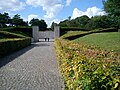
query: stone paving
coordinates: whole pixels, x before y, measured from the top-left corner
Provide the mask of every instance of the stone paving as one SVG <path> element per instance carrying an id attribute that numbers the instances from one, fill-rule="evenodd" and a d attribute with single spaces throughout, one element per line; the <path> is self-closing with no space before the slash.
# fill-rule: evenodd
<path id="1" fill-rule="evenodd" d="M 56 59 L 54 47 L 54 42 L 37 42 L 39 43 L 35 43 L 30 46 L 19 51 L 8 56 L 4 58 L 0 59 L 0 90 L 64 90 L 64 86 L 63 81 L 61 77 L 61 75 L 58 68 L 58 63 Z"/>

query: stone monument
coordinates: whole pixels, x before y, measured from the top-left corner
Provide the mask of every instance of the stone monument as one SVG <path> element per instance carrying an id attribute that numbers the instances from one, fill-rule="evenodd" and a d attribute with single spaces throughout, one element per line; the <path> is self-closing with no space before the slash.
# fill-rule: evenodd
<path id="1" fill-rule="evenodd" d="M 60 36 L 60 26 L 54 26 L 54 38 L 59 38 Z"/>

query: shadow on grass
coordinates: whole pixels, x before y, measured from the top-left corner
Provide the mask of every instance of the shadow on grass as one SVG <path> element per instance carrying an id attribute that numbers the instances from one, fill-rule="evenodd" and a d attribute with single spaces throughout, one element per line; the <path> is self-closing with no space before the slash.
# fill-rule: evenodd
<path id="1" fill-rule="evenodd" d="M 47 43 L 32 43 L 31 45 L 16 52 L 10 54 L 2 58 L 0 58 L 0 68 L 4 66 L 10 62 L 11 62 L 16 58 L 22 55 L 35 47 L 46 47 L 51 46 Z"/>

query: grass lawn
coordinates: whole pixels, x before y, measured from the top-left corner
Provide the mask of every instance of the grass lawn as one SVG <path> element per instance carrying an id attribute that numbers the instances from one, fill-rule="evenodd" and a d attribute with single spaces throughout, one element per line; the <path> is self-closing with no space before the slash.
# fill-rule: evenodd
<path id="1" fill-rule="evenodd" d="M 120 32 L 110 32 L 108 33 L 96 33 L 88 35 L 78 38 L 72 41 L 74 41 L 80 43 L 82 43 L 95 46 L 95 47 L 100 48 L 102 49 L 112 51 L 110 50 L 120 53 Z"/>

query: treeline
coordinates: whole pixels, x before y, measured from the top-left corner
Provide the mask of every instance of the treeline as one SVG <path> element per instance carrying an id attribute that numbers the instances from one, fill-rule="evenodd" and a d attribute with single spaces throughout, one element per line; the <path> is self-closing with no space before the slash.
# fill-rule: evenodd
<path id="1" fill-rule="evenodd" d="M 8 13 L 2 13 L 4 14 L 0 13 L 0 28 L 3 28 L 9 26 L 28 26 L 28 22 L 26 22 L 20 17 L 21 16 L 17 14 L 13 16 L 13 18 L 10 17 Z"/>
<path id="2" fill-rule="evenodd" d="M 85 16 L 77 17 L 76 19 L 68 20 L 68 19 L 61 22 L 58 24 L 62 27 L 78 27 L 84 29 L 91 29 L 89 30 L 93 29 L 102 28 L 117 27 L 120 27 L 118 23 L 116 22 L 118 19 L 111 18 L 111 16 L 110 15 L 96 16 L 95 16 L 91 18 L 87 17 L 89 16 L 83 15 Z"/>
<path id="3" fill-rule="evenodd" d="M 105 10 L 107 14 L 102 16 L 95 16 L 90 18 L 87 16 L 86 15 L 79 17 L 76 18 L 71 20 L 70 18 L 72 17 L 67 17 L 69 18 L 65 20 L 60 22 L 59 25 L 62 27 L 78 27 L 84 29 L 88 29 L 92 30 L 90 29 L 105 28 L 109 28 L 111 27 L 120 28 L 120 1 L 118 0 L 103 0 L 104 7 L 104 11 Z M 52 27 L 57 23 L 55 23 L 53 21 L 52 26 Z"/>
<path id="4" fill-rule="evenodd" d="M 30 26 L 39 26 L 40 30 L 46 30 L 47 26 L 46 22 L 43 20 L 35 19 L 33 18 L 30 22 L 26 21 L 23 20 L 19 14 L 14 15 L 12 18 L 10 17 L 8 13 L 4 12 L 6 13 L 1 14 L 3 13 L 0 13 L 0 28 L 10 27 L 17 26 L 28 26 L 30 23 Z"/>

